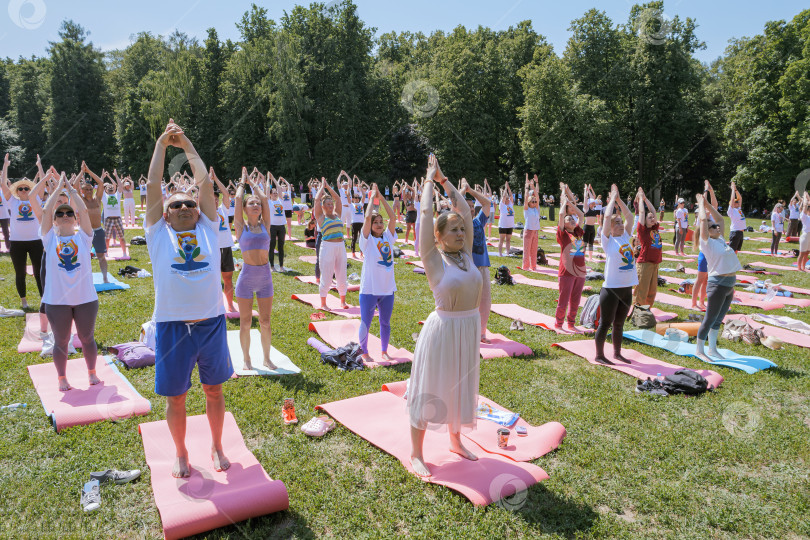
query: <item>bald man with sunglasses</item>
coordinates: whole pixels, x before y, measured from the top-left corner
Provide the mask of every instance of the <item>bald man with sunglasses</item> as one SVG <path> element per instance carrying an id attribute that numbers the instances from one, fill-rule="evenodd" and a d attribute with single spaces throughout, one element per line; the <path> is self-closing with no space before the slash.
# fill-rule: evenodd
<path id="1" fill-rule="evenodd" d="M 212 181 L 203 162 L 181 128 L 171 120 L 156 143 L 147 180 L 147 209 L 145 227 L 148 250 L 152 263 L 155 287 L 156 359 L 155 392 L 167 398 L 167 423 L 176 447 L 176 461 L 171 474 L 181 479 L 190 475 L 187 449 L 185 444 L 186 426 L 186 395 L 191 386 L 191 374 L 196 364 L 206 399 L 206 411 L 212 435 L 211 454 L 215 470 L 221 471 L 230 468 L 230 462 L 223 452 L 222 439 L 225 408 L 222 384 L 234 374 L 228 348 L 220 276 L 220 251 L 218 245 L 218 219 Z M 199 194 L 199 203 L 187 193 L 178 192 L 168 197 L 164 207 L 161 186 L 167 146 L 175 146 L 184 151 L 190 165 Z"/>

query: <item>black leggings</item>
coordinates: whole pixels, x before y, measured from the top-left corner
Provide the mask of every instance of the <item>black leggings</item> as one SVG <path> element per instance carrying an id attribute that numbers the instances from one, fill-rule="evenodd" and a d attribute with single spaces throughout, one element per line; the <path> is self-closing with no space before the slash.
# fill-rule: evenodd
<path id="1" fill-rule="evenodd" d="M 270 238 L 269 259 L 270 265 L 274 266 L 274 252 L 277 244 L 278 248 L 279 265 L 283 267 L 284 257 L 284 247 L 286 231 L 286 225 L 271 225 L 269 233 Z"/>
<path id="2" fill-rule="evenodd" d="M 609 288 L 603 287 L 600 292 L 599 302 L 600 314 L 599 325 L 595 334 L 597 357 L 604 357 L 604 345 L 608 331 L 612 325 L 612 339 L 615 356 L 620 354 L 622 341 L 624 323 L 632 305 L 632 287 Z"/>
<path id="3" fill-rule="evenodd" d="M 352 237 L 351 250 L 354 254 L 355 251 L 357 239 L 362 229 L 364 223 L 352 223 Z"/>
<path id="4" fill-rule="evenodd" d="M 2 233 L 7 249 L 9 249 L 9 228 L 10 218 L 0 219 L 0 229 L 2 229 Z"/>
<path id="5" fill-rule="evenodd" d="M 316 279 L 320 280 L 320 271 L 319 258 L 320 248 L 322 240 L 322 235 L 319 230 L 317 236 L 315 246 L 316 257 L 315 270 L 315 275 Z"/>
<path id="6" fill-rule="evenodd" d="M 772 232 L 771 254 L 774 255 L 778 254 L 778 248 L 779 244 L 782 234 L 781 232 Z"/>
<path id="7" fill-rule="evenodd" d="M 26 298 L 26 267 L 27 259 L 30 258 L 33 269 L 34 276 L 40 296 L 42 296 L 43 290 L 41 275 L 41 265 L 44 248 L 43 244 L 41 240 L 20 241 L 11 240 L 10 245 L 10 255 L 15 272 L 17 293 L 20 298 Z"/>
<path id="8" fill-rule="evenodd" d="M 593 245 L 594 243 L 596 230 L 594 225 L 585 225 L 584 230 L 583 239 L 583 243 L 587 245 L 588 251 L 593 251 Z"/>

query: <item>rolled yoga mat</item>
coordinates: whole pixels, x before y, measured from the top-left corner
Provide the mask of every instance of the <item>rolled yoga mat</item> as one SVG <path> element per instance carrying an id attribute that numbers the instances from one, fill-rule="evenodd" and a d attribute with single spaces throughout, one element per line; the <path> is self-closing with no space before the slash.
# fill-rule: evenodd
<path id="1" fill-rule="evenodd" d="M 553 344 L 552 346 L 561 348 L 573 354 L 583 358 L 593 365 L 610 368 L 641 380 L 648 378 L 655 378 L 659 372 L 664 376 L 673 374 L 676 370 L 689 369 L 682 366 L 672 364 L 647 356 L 640 352 L 626 347 L 622 347 L 622 355 L 632 362 L 629 365 L 622 362 L 616 362 L 612 365 L 605 365 L 595 361 L 596 352 L 594 339 L 562 342 Z M 719 373 L 709 370 L 693 370 L 702 375 L 712 385 L 716 388 L 722 384 L 724 379 Z"/>
<path id="2" fill-rule="evenodd" d="M 471 461 L 449 451 L 447 435 L 428 428 L 425 432 L 423 447 L 424 460 L 433 475 L 422 480 L 447 487 L 461 494 L 477 506 L 487 505 L 531 486 L 548 478 L 547 472 L 532 464 L 515 461 L 502 455 L 477 452 L 478 461 Z M 377 392 L 370 394 L 324 404 L 316 407 L 325 411 L 348 429 L 399 460 L 408 472 L 415 474 L 410 462 L 411 446 L 410 424 L 406 401 L 390 392 Z M 491 435 L 495 439 L 494 428 Z"/>
<path id="3" fill-rule="evenodd" d="M 706 361 L 696 355 L 696 345 L 691 343 L 668 339 L 648 330 L 635 330 L 623 332 L 624 338 L 642 343 L 666 350 L 679 356 L 686 356 L 696 358 L 704 363 Z M 712 358 L 711 365 L 718 365 L 741 370 L 749 374 L 776 366 L 776 364 L 767 359 L 755 356 L 748 356 L 740 355 L 732 350 L 719 348 L 718 352 L 723 355 L 724 359 Z M 708 347 L 704 350 L 708 352 Z"/>
<path id="4" fill-rule="evenodd" d="M 317 352 L 322 354 L 331 351 L 333 349 L 319 340 L 313 337 L 307 339 L 307 344 L 314 348 Z"/>
<path id="5" fill-rule="evenodd" d="M 67 427 L 90 424 L 107 419 L 114 421 L 138 415 L 147 415 L 151 410 L 151 403 L 141 396 L 112 362 L 109 357 L 98 356 L 96 367 L 96 372 L 101 383 L 94 385 L 89 384 L 86 364 L 84 358 L 67 360 L 66 376 L 73 389 L 64 392 L 59 390 L 56 368 L 52 362 L 41 364 L 29 365 L 27 369 L 45 411 L 57 432 Z"/>
<path id="6" fill-rule="evenodd" d="M 146 461 L 151 471 L 150 477 L 156 505 L 160 514 L 165 539 L 172 540 L 206 532 L 253 518 L 289 509 L 289 498 L 285 484 L 270 477 L 245 445 L 243 437 L 231 413 L 226 411 L 222 435 L 223 449 L 231 464 L 229 470 L 217 472 L 214 468 L 211 457 L 212 442 L 210 428 L 206 415 L 188 416 L 186 438 L 191 474 L 190 478 L 174 478 L 171 473 L 175 460 L 175 447 L 165 420 L 139 424 L 139 429 L 142 439 Z"/>

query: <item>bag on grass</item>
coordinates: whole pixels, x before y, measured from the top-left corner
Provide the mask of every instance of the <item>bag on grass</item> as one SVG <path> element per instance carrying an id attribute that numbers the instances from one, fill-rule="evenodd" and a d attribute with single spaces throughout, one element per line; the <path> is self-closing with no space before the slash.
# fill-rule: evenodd
<path id="1" fill-rule="evenodd" d="M 765 336 L 762 329 L 757 329 L 753 328 L 750 324 L 746 323 L 742 330 L 742 341 L 747 344 L 752 345 L 760 345 Z"/>
<path id="2" fill-rule="evenodd" d="M 665 390 L 670 394 L 681 394 L 694 395 L 703 393 L 710 389 L 708 382 L 703 376 L 692 370 L 682 369 L 674 372 L 673 374 L 665 376 L 664 380 L 662 384 Z"/>
<path id="3" fill-rule="evenodd" d="M 642 306 L 634 306 L 633 309 L 632 320 L 632 324 L 638 328 L 644 328 L 642 329 L 653 328 L 656 326 L 656 320 L 650 309 Z"/>
<path id="4" fill-rule="evenodd" d="M 605 278 L 604 274 L 601 272 L 594 271 L 590 270 L 592 271 L 587 271 L 585 278 L 586 280 L 587 281 L 604 280 Z"/>
<path id="5" fill-rule="evenodd" d="M 678 328 L 667 328 L 664 334 L 664 338 L 670 341 L 689 342 L 689 336 L 687 332 Z"/>
<path id="6" fill-rule="evenodd" d="M 497 284 L 502 285 L 514 285 L 513 279 L 509 270 L 505 265 L 501 265 L 497 270 L 495 276 L 495 280 Z"/>
<path id="7" fill-rule="evenodd" d="M 667 281 L 662 277 L 660 275 L 657 279 L 657 282 L 658 286 L 665 286 L 667 285 Z"/>
<path id="8" fill-rule="evenodd" d="M 340 348 L 321 353 L 321 359 L 322 363 L 329 364 L 341 370 L 345 371 L 360 370 L 364 369 L 363 361 L 360 357 L 362 353 L 360 345 L 354 342 L 350 343 Z"/>
<path id="9" fill-rule="evenodd" d="M 542 248 L 538 247 L 537 264 L 540 265 L 548 265 L 548 261 L 545 254 L 544 250 Z"/>
<path id="10" fill-rule="evenodd" d="M 392 251 L 393 257 L 396 258 L 401 258 L 403 254 L 400 248 L 398 247 L 394 247 Z"/>
<path id="11" fill-rule="evenodd" d="M 154 351 L 156 347 L 156 326 L 154 320 L 150 320 L 142 324 L 142 327 L 139 340 L 142 343 Z"/>
<path id="12" fill-rule="evenodd" d="M 693 279 L 685 279 L 681 284 L 678 289 L 680 293 L 688 294 L 692 294 L 694 286 L 695 280 Z"/>
<path id="13" fill-rule="evenodd" d="M 118 360 L 122 362 L 127 368 L 140 368 L 155 365 L 155 355 L 154 350 L 148 347 L 140 341 L 137 342 L 131 342 L 108 347 L 108 350 L 116 354 Z"/>
<path id="14" fill-rule="evenodd" d="M 742 340 L 743 334 L 743 330 L 746 326 L 746 322 L 741 320 L 730 320 L 724 324 L 724 328 L 720 338 L 734 342 L 738 342 Z"/>
<path id="15" fill-rule="evenodd" d="M 133 245 L 146 245 L 147 243 L 145 237 L 141 236 L 136 236 L 131 239 L 130 244 Z"/>
<path id="16" fill-rule="evenodd" d="M 580 316 L 580 325 L 588 329 L 593 329 L 597 327 L 599 323 L 600 316 L 599 295 L 591 295 L 586 301 Z"/>

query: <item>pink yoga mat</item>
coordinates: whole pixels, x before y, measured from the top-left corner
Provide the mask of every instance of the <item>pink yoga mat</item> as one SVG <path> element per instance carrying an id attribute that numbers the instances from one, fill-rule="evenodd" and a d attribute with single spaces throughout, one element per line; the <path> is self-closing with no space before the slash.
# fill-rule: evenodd
<path id="1" fill-rule="evenodd" d="M 534 279 L 515 273 L 512 276 L 515 283 L 554 290 L 559 290 L 559 282 Z M 582 291 L 589 291 L 593 289 L 589 286 L 584 286 Z"/>
<path id="2" fill-rule="evenodd" d="M 25 317 L 25 327 L 23 336 L 17 348 L 18 353 L 41 352 L 43 343 L 40 337 L 40 324 L 39 313 L 27 313 Z M 72 345 L 78 349 L 82 347 L 81 342 L 76 334 L 77 331 L 74 323 L 71 329 L 72 335 Z"/>
<path id="3" fill-rule="evenodd" d="M 189 416 L 187 420 L 186 444 L 191 468 L 191 477 L 181 479 L 173 478 L 171 473 L 175 459 L 175 447 L 165 420 L 140 424 L 139 428 L 142 438 L 146 460 L 151 470 L 151 481 L 156 505 L 160 514 L 165 538 L 171 540 L 198 534 L 253 518 L 288 509 L 289 499 L 285 483 L 271 479 L 252 453 L 246 447 L 241 433 L 231 413 L 226 411 L 222 440 L 224 452 L 232 464 L 228 470 L 219 472 L 214 470 L 211 458 L 211 435 L 207 417 L 203 415 Z"/>
<path id="4" fill-rule="evenodd" d="M 799 271 L 797 267 L 780 265 L 773 264 L 764 262 L 757 261 L 749 264 L 754 267 L 767 268 L 782 271 Z"/>
<path id="5" fill-rule="evenodd" d="M 227 303 L 227 299 L 224 292 L 222 296 L 223 300 L 223 304 L 225 308 L 225 317 L 229 319 L 236 319 L 240 318 L 240 312 L 239 312 L 237 299 L 235 297 L 234 300 L 233 305 L 235 309 L 234 311 L 228 311 Z M 252 315 L 254 318 L 259 316 L 258 310 L 253 310 Z"/>
<path id="6" fill-rule="evenodd" d="M 426 430 L 423 445 L 423 454 L 425 462 L 433 474 L 424 481 L 445 486 L 461 494 L 477 506 L 486 505 L 512 495 L 548 478 L 547 473 L 540 468 L 529 463 L 517 462 L 498 454 L 490 454 L 484 451 L 475 452 L 479 459 L 471 461 L 449 451 L 448 434 L 432 430 Z M 324 410 L 351 431 L 398 459 L 409 472 L 414 473 L 410 461 L 411 445 L 409 420 L 406 401 L 390 392 L 375 393 L 321 405 L 316 408 Z"/>
<path id="7" fill-rule="evenodd" d="M 317 260 L 317 256 L 314 256 L 308 255 L 306 256 L 299 256 L 299 260 L 306 263 L 311 264 L 316 264 Z"/>
<path id="8" fill-rule="evenodd" d="M 532 354 L 531 348 L 518 342 L 512 340 L 498 333 L 494 333 L 487 329 L 486 336 L 491 342 L 490 344 L 480 343 L 480 353 L 483 359 L 488 359 L 517 356 L 528 356 Z"/>
<path id="9" fill-rule="evenodd" d="M 546 267 L 539 267 L 534 270 L 527 269 L 519 266 L 516 268 L 523 271 L 547 275 L 557 277 L 558 275 L 558 269 L 554 268 Z M 516 274 L 513 274 L 513 278 Z"/>
<path id="10" fill-rule="evenodd" d="M 590 339 L 557 343 L 551 345 L 564 349 L 573 354 L 584 358 L 593 365 L 611 368 L 644 381 L 647 377 L 654 378 L 659 373 L 665 376 L 671 374 L 680 369 L 686 368 L 649 357 L 635 350 L 626 347 L 622 347 L 622 355 L 633 363 L 627 364 L 618 361 L 613 365 L 605 365 L 592 360 L 596 357 L 595 341 Z M 720 386 L 725 379 L 719 374 L 710 370 L 694 370 L 708 380 L 708 382 L 716 388 Z"/>
<path id="11" fill-rule="evenodd" d="M 774 302 L 779 304 L 799 306 L 800 307 L 810 307 L 810 299 L 799 299 L 791 297 L 777 296 L 775 297 L 773 302 L 766 303 L 762 301 L 765 295 L 761 294 L 752 293 L 744 291 L 735 291 L 735 297 L 747 302 L 755 304 L 757 305 L 752 307 L 759 307 L 762 305 L 769 305 Z"/>
<path id="12" fill-rule="evenodd" d="M 665 293 L 658 292 L 656 295 L 656 302 L 672 305 L 686 309 L 691 309 L 691 298 L 681 297 L 672 295 Z M 735 302 L 731 305 L 739 305 L 753 307 L 768 311 L 783 308 L 784 304 L 774 302 L 766 303 L 745 298 L 740 298 L 740 291 L 735 292 L 735 298 L 739 298 L 741 302 Z"/>
<path id="13" fill-rule="evenodd" d="M 97 375 L 102 382 L 96 385 L 89 385 L 86 364 L 84 358 L 68 360 L 66 370 L 67 379 L 73 388 L 66 392 L 59 391 L 56 368 L 52 362 L 28 366 L 28 371 L 46 413 L 50 417 L 56 432 L 71 426 L 91 424 L 108 418 L 113 421 L 138 415 L 147 415 L 151 409 L 150 402 L 141 396 L 113 364 L 107 364 L 104 357 L 98 356 L 96 367 Z"/>
<path id="14" fill-rule="evenodd" d="M 124 260 L 131 260 L 129 253 L 125 256 L 120 246 L 112 246 L 107 249 L 106 255 L 108 259 L 112 259 L 121 261 Z"/>
<path id="15" fill-rule="evenodd" d="M 360 308 L 356 306 L 351 306 L 347 309 L 343 309 L 339 298 L 329 293 L 326 297 L 327 302 L 328 312 L 348 318 L 360 318 Z M 321 309 L 321 299 L 319 294 L 292 294 L 291 299 L 299 301 L 316 309 Z"/>
<path id="16" fill-rule="evenodd" d="M 357 318 L 344 321 L 340 320 L 330 321 L 318 321 L 309 323 L 309 330 L 316 332 L 328 344 L 333 348 L 338 348 L 344 346 L 353 341 L 358 343 L 360 322 Z M 389 343 L 388 351 L 391 361 L 384 360 L 382 356 L 382 344 L 379 338 L 369 333 L 368 342 L 368 350 L 373 362 L 365 362 L 364 365 L 369 368 L 394 365 L 413 361 L 413 354 L 405 349 L 400 349 Z"/>
<path id="17" fill-rule="evenodd" d="M 316 248 L 314 247 L 306 246 L 308 245 L 304 242 L 294 242 L 294 245 L 305 249 L 309 249 L 313 250 Z"/>
<path id="18" fill-rule="evenodd" d="M 756 328 L 761 328 L 766 336 L 773 336 L 779 338 L 784 342 L 806 348 L 810 348 L 810 336 L 782 328 L 769 325 L 765 325 L 745 315 L 727 315 L 724 319 L 724 323 L 730 320 L 742 320 Z"/>
<path id="19" fill-rule="evenodd" d="M 424 269 L 424 263 L 420 260 L 408 260 L 410 261 L 406 261 L 406 264 L 415 266 L 419 268 Z"/>
<path id="20" fill-rule="evenodd" d="M 462 435 L 471 440 L 488 453 L 501 455 L 517 461 L 529 461 L 540 457 L 555 449 L 560 445 L 566 434 L 564 426 L 558 422 L 549 422 L 540 426 L 532 426 L 521 417 L 517 422 L 508 428 L 511 432 L 509 439 L 509 445 L 505 448 L 501 448 L 497 445 L 496 430 L 501 426 L 491 421 L 478 419 L 476 428 Z M 407 386 L 407 381 L 399 381 L 382 385 L 382 390 L 404 398 Z M 479 405 L 483 404 L 508 413 L 513 412 L 484 397 L 479 395 Z M 527 428 L 527 436 L 518 436 L 514 430 L 519 425 Z"/>
<path id="21" fill-rule="evenodd" d="M 314 276 L 304 276 L 298 275 L 294 278 L 302 282 L 318 286 L 318 282 Z M 359 284 L 353 285 L 349 284 L 347 287 L 347 292 L 355 292 L 360 290 Z M 331 290 L 337 290 L 337 287 L 333 280 L 333 282 L 331 286 Z"/>
<path id="22" fill-rule="evenodd" d="M 414 258 L 418 257 L 418 256 L 414 250 L 406 249 L 401 249 L 403 256 L 408 257 Z"/>

